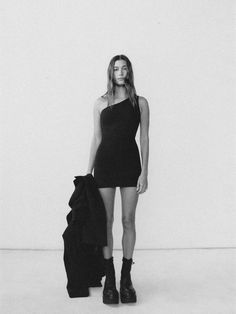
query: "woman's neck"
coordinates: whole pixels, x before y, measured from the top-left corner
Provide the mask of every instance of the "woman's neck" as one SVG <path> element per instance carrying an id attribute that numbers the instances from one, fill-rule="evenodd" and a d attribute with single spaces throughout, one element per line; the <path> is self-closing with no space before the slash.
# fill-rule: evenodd
<path id="1" fill-rule="evenodd" d="M 115 99 L 123 99 L 128 97 L 127 91 L 125 87 L 121 86 L 116 86 L 115 93 L 114 95 Z"/>

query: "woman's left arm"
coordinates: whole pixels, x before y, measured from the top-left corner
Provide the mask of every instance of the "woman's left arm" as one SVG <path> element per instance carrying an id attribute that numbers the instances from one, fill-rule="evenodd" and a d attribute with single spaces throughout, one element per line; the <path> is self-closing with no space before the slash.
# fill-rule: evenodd
<path id="1" fill-rule="evenodd" d="M 147 189 L 148 185 L 147 178 L 148 174 L 148 170 L 149 148 L 149 120 L 150 112 L 148 102 L 145 98 L 140 96 L 139 98 L 140 114 L 141 114 L 140 121 L 140 146 L 141 150 L 142 166 L 142 170 L 138 180 L 137 188 L 139 193 L 143 192 Z"/>

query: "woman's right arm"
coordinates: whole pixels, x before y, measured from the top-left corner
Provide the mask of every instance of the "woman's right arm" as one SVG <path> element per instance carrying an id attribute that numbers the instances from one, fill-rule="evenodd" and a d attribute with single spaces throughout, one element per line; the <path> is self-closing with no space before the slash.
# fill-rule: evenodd
<path id="1" fill-rule="evenodd" d="M 90 147 L 90 151 L 89 162 L 87 172 L 87 174 L 93 172 L 95 158 L 98 147 L 100 145 L 102 137 L 100 123 L 100 112 L 99 107 L 100 102 L 99 99 L 97 99 L 94 104 L 93 111 L 94 129 L 93 135 Z"/>

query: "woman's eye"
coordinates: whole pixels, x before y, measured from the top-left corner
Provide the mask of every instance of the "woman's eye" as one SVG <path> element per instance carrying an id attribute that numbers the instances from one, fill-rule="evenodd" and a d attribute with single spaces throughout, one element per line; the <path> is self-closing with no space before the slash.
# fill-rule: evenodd
<path id="1" fill-rule="evenodd" d="M 122 70 L 127 71 L 127 68 L 123 68 Z M 114 71 L 117 71 L 119 69 L 114 69 Z"/>

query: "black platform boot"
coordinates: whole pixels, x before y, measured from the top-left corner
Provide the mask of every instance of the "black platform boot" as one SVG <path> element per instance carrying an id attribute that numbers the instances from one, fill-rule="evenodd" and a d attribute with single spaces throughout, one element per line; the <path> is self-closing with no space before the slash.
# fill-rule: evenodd
<path id="1" fill-rule="evenodd" d="M 124 256 L 122 260 L 123 261 L 121 273 L 120 286 L 120 298 L 122 303 L 126 303 L 137 302 L 136 292 L 132 284 L 130 272 L 131 270 L 131 265 L 134 264 L 134 263 L 131 257 L 131 259 L 126 259 Z"/>
<path id="2" fill-rule="evenodd" d="M 113 262 L 113 257 L 106 259 L 104 257 L 105 265 L 105 275 L 106 275 L 103 292 L 103 303 L 106 304 L 118 304 L 119 302 L 119 294 L 116 288 L 115 270 Z"/>

